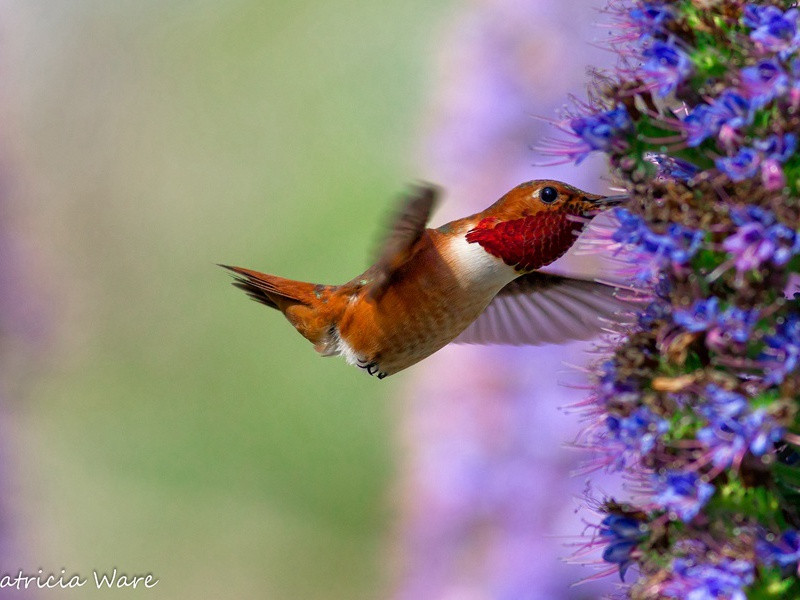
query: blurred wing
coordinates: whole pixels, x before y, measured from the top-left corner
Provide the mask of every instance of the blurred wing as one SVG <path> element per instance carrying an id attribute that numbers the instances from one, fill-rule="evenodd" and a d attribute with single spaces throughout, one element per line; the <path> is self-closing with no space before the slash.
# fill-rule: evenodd
<path id="1" fill-rule="evenodd" d="M 480 316 L 455 339 L 453 343 L 487 344 L 537 345 L 587 339 L 601 332 L 604 326 L 602 319 L 614 321 L 628 320 L 616 314 L 631 306 L 614 295 L 617 288 L 607 284 L 535 272 L 520 277 L 507 285 L 498 293 Z"/>
<path id="2" fill-rule="evenodd" d="M 438 188 L 429 184 L 422 183 L 414 186 L 405 198 L 399 210 L 392 220 L 387 237 L 381 246 L 375 263 L 371 270 L 374 274 L 373 282 L 370 286 L 369 294 L 374 299 L 380 298 L 391 280 L 393 273 L 408 260 L 414 246 L 419 240 L 423 234 L 431 214 L 436 204 L 439 194 Z"/>

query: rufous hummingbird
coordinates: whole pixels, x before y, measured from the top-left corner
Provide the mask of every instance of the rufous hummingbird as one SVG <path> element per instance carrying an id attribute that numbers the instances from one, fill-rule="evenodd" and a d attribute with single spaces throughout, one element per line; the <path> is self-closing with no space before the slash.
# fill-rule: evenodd
<path id="1" fill-rule="evenodd" d="M 615 295 L 615 287 L 599 282 L 538 272 L 567 252 L 591 218 L 607 207 L 618 204 L 624 197 L 594 195 L 554 180 L 536 180 L 519 185 L 482 212 L 431 229 L 425 227 L 439 195 L 437 188 L 424 183 L 413 187 L 395 217 L 374 265 L 344 285 L 322 285 L 291 280 L 239 267 L 220 265 L 236 273 L 235 285 L 257 301 L 282 312 L 292 325 L 324 356 L 342 355 L 346 361 L 381 379 L 420 361 L 450 343 L 534 345 L 587 338 L 601 329 L 601 317 L 613 318 L 622 305 Z"/>

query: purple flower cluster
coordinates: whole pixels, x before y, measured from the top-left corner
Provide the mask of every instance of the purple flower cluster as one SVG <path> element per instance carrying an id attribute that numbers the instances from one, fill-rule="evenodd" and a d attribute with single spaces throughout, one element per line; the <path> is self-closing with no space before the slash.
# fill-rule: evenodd
<path id="1" fill-rule="evenodd" d="M 751 205 L 743 208 L 739 208 L 731 210 L 731 219 L 737 227 L 736 232 L 725 239 L 722 245 L 724 249 L 734 257 L 736 269 L 741 272 L 757 269 L 767 262 L 778 267 L 784 265 L 793 257 L 800 253 L 800 237 L 797 232 L 778 222 L 774 214 L 760 207 Z"/>
<path id="2" fill-rule="evenodd" d="M 692 600 L 740 600 L 773 597 L 777 588 L 800 598 L 800 532 L 794 529 L 800 517 L 795 490 L 800 464 L 800 298 L 786 299 L 785 292 L 800 275 L 800 143 L 800 9 L 787 2 L 644 2 L 640 0 L 612 0 L 611 12 L 621 20 L 623 34 L 610 38 L 621 59 L 615 74 L 598 78 L 594 104 L 616 109 L 597 111 L 570 124 L 583 147 L 572 156 L 581 161 L 590 150 L 602 150 L 631 201 L 613 211 L 617 222 L 608 237 L 609 247 L 627 260 L 620 274 L 648 300 L 631 320 L 620 324 L 612 355 L 595 373 L 593 394 L 585 404 L 592 419 L 584 437 L 600 457 L 593 464 L 624 472 L 637 501 L 623 504 L 611 499 L 603 505 L 605 536 L 610 541 L 602 557 L 624 570 L 635 561 L 639 574 L 630 591 L 631 598 L 686 598 Z"/>
<path id="3" fill-rule="evenodd" d="M 754 573 L 753 565 L 744 560 L 736 560 L 726 559 L 716 564 L 708 564 L 683 558 L 675 559 L 670 568 L 672 575 L 660 591 L 664 596 L 684 600 L 746 600 L 744 588 L 753 581 Z"/>
<path id="4" fill-rule="evenodd" d="M 795 140 L 792 133 L 785 143 L 786 152 L 763 149 L 756 144 L 756 149 L 738 145 L 736 132 L 753 123 L 753 114 L 792 89 L 800 93 L 797 70 L 800 66 L 797 60 L 792 62 L 792 77 L 780 62 L 800 47 L 797 22 L 798 10 L 794 9 L 784 12 L 773 6 L 761 6 L 750 4 L 744 10 L 744 24 L 752 29 L 750 37 L 766 51 L 777 52 L 777 56 L 760 60 L 738 71 L 738 84 L 736 88 L 727 89 L 709 104 L 700 104 L 689 113 L 682 124 L 688 147 L 696 147 L 709 138 L 719 134 L 721 143 L 729 150 L 728 156 L 716 159 L 716 167 L 733 181 L 738 182 L 755 176 L 760 168 L 763 183 L 768 190 L 780 190 L 785 184 L 785 176 L 781 165 L 794 151 Z"/>
<path id="5" fill-rule="evenodd" d="M 699 104 L 683 119 L 682 126 L 686 136 L 686 144 L 690 147 L 696 147 L 709 138 L 719 134 L 725 145 L 732 145 L 736 137 L 735 131 L 752 124 L 755 111 L 765 106 L 789 90 L 791 80 L 777 60 L 772 59 L 761 61 L 755 65 L 743 68 L 739 73 L 739 89 L 727 89 L 709 104 Z M 748 163 L 747 158 L 756 156 L 750 148 L 748 154 L 738 158 L 739 162 Z"/>

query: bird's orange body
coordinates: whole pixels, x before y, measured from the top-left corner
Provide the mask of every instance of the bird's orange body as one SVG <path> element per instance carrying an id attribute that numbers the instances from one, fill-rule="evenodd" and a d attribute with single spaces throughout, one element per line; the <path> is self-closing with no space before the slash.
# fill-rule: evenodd
<path id="1" fill-rule="evenodd" d="M 610 201 L 555 181 L 542 180 L 521 184 L 484 211 L 431 230 L 424 227 L 436 196 L 431 188 L 420 188 L 398 216 L 392 233 L 377 263 L 349 282 L 339 286 L 317 285 L 289 280 L 237 267 L 228 267 L 238 275 L 237 285 L 259 301 L 282 311 L 291 324 L 324 355 L 341 355 L 351 363 L 380 378 L 413 365 L 457 338 L 482 316 L 502 289 L 508 297 L 524 280 L 532 292 L 558 289 L 572 280 L 534 272 L 566 253 L 590 218 Z M 583 287 L 601 285 L 581 281 Z"/>

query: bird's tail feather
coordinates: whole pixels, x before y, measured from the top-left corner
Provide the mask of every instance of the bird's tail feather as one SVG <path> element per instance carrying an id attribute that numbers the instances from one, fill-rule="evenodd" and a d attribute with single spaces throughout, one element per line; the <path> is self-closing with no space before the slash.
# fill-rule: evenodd
<path id="1" fill-rule="evenodd" d="M 234 273 L 234 280 L 233 285 L 248 294 L 252 299 L 283 312 L 291 305 L 300 304 L 311 306 L 321 291 L 328 287 L 320 285 L 292 280 L 240 267 L 224 265 L 218 265 Z"/>
<path id="2" fill-rule="evenodd" d="M 327 303 L 333 286 L 322 285 L 292 280 L 244 268 L 224 265 L 219 265 L 234 273 L 234 286 L 244 291 L 251 298 L 267 306 L 281 311 L 300 334 L 313 343 L 318 351 L 324 354 L 332 352 L 330 345 L 336 343 L 329 332 L 337 314 L 335 308 L 337 303 Z"/>

